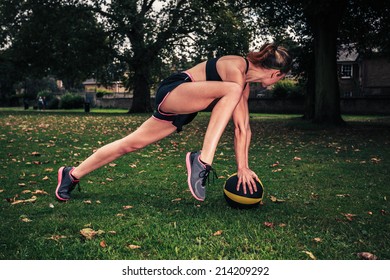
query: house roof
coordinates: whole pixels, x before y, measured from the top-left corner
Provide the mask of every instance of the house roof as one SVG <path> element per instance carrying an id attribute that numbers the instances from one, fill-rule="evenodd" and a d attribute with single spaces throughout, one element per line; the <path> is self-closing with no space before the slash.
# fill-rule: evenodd
<path id="1" fill-rule="evenodd" d="M 357 51 L 355 49 L 349 50 L 351 49 L 342 49 L 338 51 L 338 55 L 337 62 L 355 62 L 357 59 L 359 55 Z"/>
<path id="2" fill-rule="evenodd" d="M 88 79 L 86 80 L 81 84 L 86 85 L 92 85 L 90 84 L 95 85 L 96 84 L 96 80 L 94 79 Z"/>

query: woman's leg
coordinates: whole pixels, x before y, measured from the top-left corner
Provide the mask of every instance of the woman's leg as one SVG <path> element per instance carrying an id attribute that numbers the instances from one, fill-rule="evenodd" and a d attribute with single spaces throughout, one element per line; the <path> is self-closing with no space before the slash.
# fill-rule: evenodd
<path id="1" fill-rule="evenodd" d="M 239 84 L 232 82 L 218 82 L 209 81 L 205 82 L 197 82 L 185 83 L 177 87 L 169 94 L 160 107 L 161 111 L 180 114 L 190 113 L 200 111 L 208 107 L 212 101 L 218 98 L 221 98 L 214 107 L 211 116 L 204 140 L 202 149 L 201 160 L 210 165 L 212 164 L 217 145 L 224 130 L 232 115 L 232 114 L 240 99 L 242 94 L 242 89 Z"/>
<path id="2" fill-rule="evenodd" d="M 176 127 L 170 122 L 162 121 L 151 117 L 140 126 L 136 131 L 121 139 L 106 145 L 100 148 L 72 171 L 72 176 L 79 179 L 96 169 L 110 162 L 111 162 L 125 154 L 135 151 L 166 137 L 176 131 Z"/>

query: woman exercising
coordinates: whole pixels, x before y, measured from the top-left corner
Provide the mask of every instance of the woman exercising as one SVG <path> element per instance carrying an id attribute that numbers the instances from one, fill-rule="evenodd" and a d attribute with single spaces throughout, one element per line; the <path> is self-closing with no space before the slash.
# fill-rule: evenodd
<path id="1" fill-rule="evenodd" d="M 207 108 L 213 101 L 218 100 L 213 108 L 204 139 L 202 149 L 196 152 L 188 152 L 186 156 L 186 164 L 188 176 L 188 186 L 195 199 L 203 201 L 206 195 L 205 185 L 209 175 L 218 143 L 230 119 L 233 119 L 235 130 L 234 145 L 237 167 L 238 182 L 237 188 L 243 183 L 244 193 L 248 189 L 250 193 L 257 192 L 256 184 L 257 176 L 249 167 L 248 160 L 248 154 L 251 137 L 249 121 L 248 101 L 250 88 L 248 83 L 253 82 L 261 83 L 265 87 L 272 85 L 284 77 L 291 67 L 292 59 L 287 50 L 283 47 L 272 44 L 265 44 L 256 52 L 250 52 L 246 58 L 240 56 L 230 55 L 212 59 L 198 64 L 182 73 L 176 73 L 162 81 L 156 93 L 156 112 L 134 132 L 123 138 L 108 144 L 100 148 L 77 167 L 61 167 L 58 171 L 58 184 L 55 191 L 57 199 L 61 201 L 69 201 L 71 193 L 82 177 L 128 153 L 133 152 L 162 139 L 176 131 L 181 131 L 183 126 L 192 121 L 198 112 Z"/>

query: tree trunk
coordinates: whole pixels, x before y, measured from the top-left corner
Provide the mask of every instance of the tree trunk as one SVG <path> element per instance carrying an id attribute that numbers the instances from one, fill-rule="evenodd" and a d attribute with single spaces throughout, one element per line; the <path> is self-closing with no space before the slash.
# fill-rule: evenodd
<path id="1" fill-rule="evenodd" d="M 315 97 L 314 122 L 321 123 L 329 123 L 336 124 L 342 122 L 340 111 L 340 94 L 337 76 L 337 44 L 336 40 L 337 32 L 337 27 L 334 23 L 334 18 L 325 16 L 316 19 L 316 35 L 314 39 L 315 43 Z"/>
<path id="2" fill-rule="evenodd" d="M 337 73 L 337 38 L 340 21 L 346 8 L 347 0 L 336 0 L 334 1 L 327 1 L 313 2 L 306 11 L 308 20 L 313 32 L 314 42 L 314 62 L 315 74 L 314 81 L 315 85 L 314 108 L 314 122 L 319 123 L 339 124 L 343 122 L 340 111 L 340 94 Z"/>
<path id="3" fill-rule="evenodd" d="M 145 60 L 143 65 L 140 67 L 135 67 L 134 82 L 133 99 L 132 106 L 129 111 L 129 113 L 143 113 L 152 112 L 152 109 L 150 96 L 149 71 Z"/>
<path id="4" fill-rule="evenodd" d="M 305 105 L 304 117 L 302 117 L 306 120 L 313 120 L 315 115 L 315 74 L 314 63 L 311 62 L 314 61 L 314 55 L 311 51 L 310 53 L 310 57 L 311 63 L 309 62 L 306 63 L 307 73 L 307 80 L 305 96 Z"/>

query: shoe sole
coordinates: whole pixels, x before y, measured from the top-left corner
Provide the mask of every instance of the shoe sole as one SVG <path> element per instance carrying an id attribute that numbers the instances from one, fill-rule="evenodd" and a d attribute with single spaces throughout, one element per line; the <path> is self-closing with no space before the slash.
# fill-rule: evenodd
<path id="1" fill-rule="evenodd" d="M 188 152 L 186 155 L 186 163 L 188 178 L 188 184 L 189 190 L 190 190 L 192 195 L 196 200 L 200 201 L 204 201 L 205 200 L 198 197 L 197 197 L 193 190 L 191 186 L 191 169 L 191 161 L 190 156 L 191 158 L 191 152 Z"/>
<path id="2" fill-rule="evenodd" d="M 58 195 L 58 191 L 62 180 L 63 172 L 63 171 L 65 167 L 61 167 L 58 171 L 58 183 L 55 193 L 57 199 L 61 201 L 67 201 L 70 199 L 66 199 L 62 198 Z"/>

